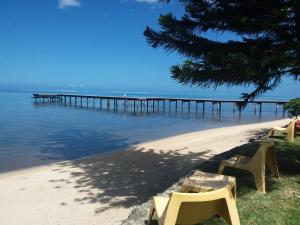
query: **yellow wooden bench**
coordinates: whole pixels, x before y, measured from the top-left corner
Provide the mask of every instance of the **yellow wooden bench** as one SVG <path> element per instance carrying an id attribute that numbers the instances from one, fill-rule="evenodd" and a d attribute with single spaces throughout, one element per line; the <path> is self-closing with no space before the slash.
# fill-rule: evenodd
<path id="1" fill-rule="evenodd" d="M 296 120 L 292 120 L 288 125 L 287 127 L 281 127 L 275 126 L 269 131 L 267 135 L 268 137 L 272 137 L 276 131 L 277 132 L 278 132 L 287 134 L 289 142 L 293 142 L 294 140 L 295 134 Z"/>
<path id="2" fill-rule="evenodd" d="M 259 191 L 265 193 L 265 166 L 267 166 L 273 176 L 279 178 L 278 166 L 273 144 L 267 143 L 262 143 L 252 158 L 240 155 L 236 155 L 231 158 L 226 160 L 222 160 L 222 161 L 219 167 L 218 174 L 222 174 L 225 167 L 233 167 L 239 169 L 250 171 L 253 174 L 256 186 Z"/>
<path id="3" fill-rule="evenodd" d="M 151 221 L 155 212 L 158 219 L 158 225 L 192 225 L 201 223 L 211 218 L 216 215 L 218 215 L 226 220 L 228 224 L 233 225 L 240 225 L 239 217 L 234 198 L 232 192 L 226 187 L 214 191 L 195 193 L 187 193 L 173 192 L 170 197 L 154 197 L 152 203 L 149 214 L 148 225 L 149 225 Z"/>

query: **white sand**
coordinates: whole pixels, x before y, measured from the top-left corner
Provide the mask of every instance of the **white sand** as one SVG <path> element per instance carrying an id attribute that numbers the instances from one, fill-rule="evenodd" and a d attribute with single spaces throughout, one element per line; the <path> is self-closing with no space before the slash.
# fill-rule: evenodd
<path id="1" fill-rule="evenodd" d="M 285 125 L 289 120 L 282 120 L 273 122 L 229 127 L 194 132 L 137 145 L 130 149 L 101 155 L 77 161 L 70 161 L 18 171 L 0 174 L 0 225 L 100 225 L 115 225 L 127 217 L 134 205 L 147 201 L 153 195 L 167 188 L 188 172 L 193 166 L 210 157 L 247 142 L 249 138 L 264 128 L 269 128 L 275 125 Z"/>

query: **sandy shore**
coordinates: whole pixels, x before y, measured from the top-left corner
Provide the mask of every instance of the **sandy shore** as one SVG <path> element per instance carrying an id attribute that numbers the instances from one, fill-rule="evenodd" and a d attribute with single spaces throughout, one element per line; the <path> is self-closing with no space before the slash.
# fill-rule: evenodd
<path id="1" fill-rule="evenodd" d="M 206 130 L 180 135 L 151 142 L 143 143 L 126 150 L 114 152 L 76 161 L 70 161 L 43 166 L 25 170 L 0 174 L 0 224 L 7 225 L 106 225 L 115 225 L 127 217 L 133 207 L 148 200 L 152 196 L 166 189 L 184 175 L 190 171 L 193 166 L 210 157 L 230 149 L 246 142 L 257 133 L 273 126 L 286 124 L 289 120 L 279 120 L 279 121 Z"/>

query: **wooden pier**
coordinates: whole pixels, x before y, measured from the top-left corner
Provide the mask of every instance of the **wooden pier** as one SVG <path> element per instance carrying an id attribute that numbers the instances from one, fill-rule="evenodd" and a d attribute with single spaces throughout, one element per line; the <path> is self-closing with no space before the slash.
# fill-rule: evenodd
<path id="1" fill-rule="evenodd" d="M 217 115 L 221 116 L 222 106 L 227 103 L 234 104 L 233 113 L 236 111 L 241 115 L 242 110 L 236 107 L 238 104 L 243 102 L 243 100 L 231 100 L 209 99 L 180 98 L 145 97 L 141 97 L 99 96 L 84 95 L 62 94 L 33 94 L 33 98 L 36 103 L 55 102 L 60 103 L 66 106 L 72 106 L 84 108 L 96 108 L 117 111 L 121 110 L 125 112 L 128 111 L 132 111 L 135 113 L 147 113 L 152 112 L 167 111 L 171 112 L 172 110 L 176 112 L 179 110 L 190 112 L 193 105 L 193 111 L 198 112 L 201 110 L 204 116 L 206 105 L 210 105 L 212 114 L 217 113 Z M 285 109 L 284 105 L 289 101 L 260 100 L 253 101 L 249 101 L 248 104 L 253 104 L 253 113 L 261 115 L 263 104 L 274 104 L 274 112 L 277 116 L 280 107 L 284 118 L 285 114 Z"/>

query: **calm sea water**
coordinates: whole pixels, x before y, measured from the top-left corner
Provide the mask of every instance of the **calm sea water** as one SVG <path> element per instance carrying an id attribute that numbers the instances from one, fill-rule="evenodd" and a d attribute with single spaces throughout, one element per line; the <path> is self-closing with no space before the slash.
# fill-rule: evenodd
<path id="1" fill-rule="evenodd" d="M 173 105 L 171 111 L 159 112 L 155 112 L 144 115 L 137 113 L 125 113 L 121 110 L 117 112 L 107 111 L 106 109 L 100 110 L 97 104 L 95 109 L 90 108 L 88 109 L 71 107 L 60 104 L 35 104 L 31 98 L 32 92 L 0 92 L 0 100 L 1 104 L 0 115 L 0 172 L 8 171 L 40 165 L 63 160 L 71 160 L 128 147 L 141 142 L 170 136 L 181 133 L 236 124 L 242 124 L 283 118 L 280 108 L 276 118 L 274 111 L 274 105 L 264 106 L 262 116 L 254 115 L 252 106 L 247 107 L 240 117 L 236 111 L 234 114 L 234 107 L 230 104 L 222 106 L 222 114 L 220 118 L 216 114 L 212 114 L 211 106 L 207 104 L 205 110 L 204 115 L 200 104 L 198 113 L 195 112 L 195 106 L 191 105 L 191 112 L 189 113 L 185 110 L 175 112 Z M 160 94 L 138 93 L 128 93 L 127 96 L 154 96 L 177 97 L 190 97 L 201 98 L 195 94 Z M 124 95 L 121 93 L 100 93 L 103 95 Z"/>

